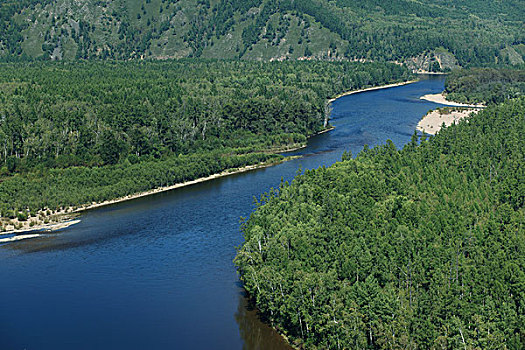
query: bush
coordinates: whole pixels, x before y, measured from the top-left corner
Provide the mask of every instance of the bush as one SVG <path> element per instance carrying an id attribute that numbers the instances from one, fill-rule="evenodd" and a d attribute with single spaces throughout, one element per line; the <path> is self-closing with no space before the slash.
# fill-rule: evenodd
<path id="1" fill-rule="evenodd" d="M 130 163 L 133 164 L 137 164 L 139 162 L 139 158 L 138 156 L 134 154 L 129 154 L 127 158 Z"/>
<path id="2" fill-rule="evenodd" d="M 17 158 L 11 156 L 6 159 L 6 166 L 9 173 L 11 173 L 15 172 L 18 165 L 19 161 Z"/>
<path id="3" fill-rule="evenodd" d="M 23 212 L 18 212 L 17 215 L 16 215 L 19 221 L 27 221 L 28 217 L 27 213 Z"/>

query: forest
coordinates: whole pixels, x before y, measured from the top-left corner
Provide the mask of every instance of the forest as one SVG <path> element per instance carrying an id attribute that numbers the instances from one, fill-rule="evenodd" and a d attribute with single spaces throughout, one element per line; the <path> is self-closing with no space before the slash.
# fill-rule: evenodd
<path id="1" fill-rule="evenodd" d="M 523 349 L 525 345 L 525 185 L 525 96 L 498 104 L 493 104 L 475 116 L 444 129 L 432 137 L 414 134 L 411 142 L 400 150 L 390 141 L 372 149 L 365 147 L 355 158 L 346 152 L 342 160 L 331 167 L 305 171 L 290 183 L 285 182 L 261 196 L 256 209 L 242 225 L 245 241 L 238 249 L 235 262 L 245 287 L 269 322 L 298 347 L 317 349 Z"/>
<path id="2" fill-rule="evenodd" d="M 518 0 L 496 1 L 466 0 L 422 1 L 398 0 L 389 1 L 365 0 L 305 0 L 299 1 L 281 0 L 85 0 L 80 3 L 67 0 L 10 0 L 0 2 L 0 59 L 8 61 L 19 60 L 131 59 L 146 58 L 160 59 L 192 57 L 229 59 L 268 60 L 298 59 L 395 61 L 409 63 L 424 55 L 430 62 L 416 64 L 420 69 L 441 71 L 456 67 L 519 64 L 525 59 L 525 39 L 522 28 L 525 9 L 523 2 Z"/>
<path id="3" fill-rule="evenodd" d="M 463 70 L 456 70 L 447 76 L 445 87 L 445 92 L 449 100 L 465 103 L 478 103 L 491 104 L 500 103 L 508 99 L 517 98 L 521 96 L 525 96 L 525 66 L 521 65 L 510 69 L 478 68 Z"/>
<path id="4" fill-rule="evenodd" d="M 0 65 L 0 210 L 3 217 L 30 216 L 45 208 L 53 210 L 112 199 L 141 191 L 194 179 L 237 167 L 281 160 L 275 153 L 304 145 L 308 137 L 329 127 L 327 99 L 345 91 L 408 80 L 414 77 L 406 68 L 394 64 L 335 62 L 283 62 L 265 63 L 234 61 L 187 60 L 156 62 L 13 63 Z"/>

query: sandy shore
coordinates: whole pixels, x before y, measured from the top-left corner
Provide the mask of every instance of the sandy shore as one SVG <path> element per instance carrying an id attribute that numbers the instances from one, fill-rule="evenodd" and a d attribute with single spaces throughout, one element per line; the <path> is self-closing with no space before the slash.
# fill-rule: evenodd
<path id="1" fill-rule="evenodd" d="M 315 136 L 320 135 L 331 131 L 335 129 L 335 127 L 333 126 L 330 127 L 317 133 L 312 136 Z"/>
<path id="2" fill-rule="evenodd" d="M 433 72 L 422 70 L 418 70 L 414 72 L 415 74 L 428 75 L 446 75 L 449 73 L 441 72 Z"/>
<path id="3" fill-rule="evenodd" d="M 468 117 L 472 114 L 478 113 L 479 109 L 456 109 L 444 108 L 429 112 L 417 125 L 417 130 L 433 135 L 437 133 L 442 127 L 443 123 L 447 126 L 451 125 L 458 122 L 460 120 Z"/>
<path id="4" fill-rule="evenodd" d="M 218 178 L 246 172 L 271 166 L 281 162 L 271 162 L 269 163 L 262 163 L 235 169 L 229 169 L 217 174 L 212 175 L 181 183 L 179 183 L 169 186 L 156 188 L 151 190 L 107 201 L 96 203 L 78 208 L 72 211 L 74 213 L 79 213 L 84 211 L 130 200 L 147 196 L 154 194 L 173 190 L 179 188 L 196 184 Z"/>
<path id="5" fill-rule="evenodd" d="M 16 234 L 21 236 L 17 239 L 13 239 L 16 237 L 12 237 L 12 241 L 21 239 L 26 238 L 32 238 L 40 235 L 34 233 L 39 232 L 50 232 L 59 230 L 67 228 L 80 222 L 82 220 L 72 220 L 56 222 L 54 223 L 40 224 L 29 227 L 30 226 L 25 226 L 21 228 L 2 232 L 0 232 L 0 236 L 5 235 Z M 4 242 L 0 239 L 0 243 Z M 32 237 L 26 237 L 30 235 Z"/>
<path id="6" fill-rule="evenodd" d="M 449 106 L 460 107 L 480 108 L 484 108 L 485 106 L 481 104 L 473 105 L 459 103 L 446 100 L 445 94 L 442 93 L 438 94 L 428 94 L 421 97 L 419 99 L 424 100 L 432 102 Z"/>
<path id="7" fill-rule="evenodd" d="M 40 234 L 24 234 L 22 235 L 17 235 L 12 237 L 0 239 L 0 244 L 9 243 L 26 239 L 29 239 L 39 237 L 42 235 Z"/>
<path id="8" fill-rule="evenodd" d="M 340 94 L 333 98 L 328 100 L 327 103 L 329 104 L 340 98 L 344 96 L 360 93 L 370 91 L 378 90 L 396 87 L 414 83 L 418 81 L 419 80 L 412 80 L 410 81 L 402 82 L 374 87 L 357 90 L 354 90 L 350 91 Z"/>

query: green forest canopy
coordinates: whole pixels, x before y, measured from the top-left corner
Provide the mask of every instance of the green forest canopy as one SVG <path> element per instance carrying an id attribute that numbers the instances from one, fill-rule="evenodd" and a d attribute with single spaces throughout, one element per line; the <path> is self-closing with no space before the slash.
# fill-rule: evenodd
<path id="1" fill-rule="evenodd" d="M 465 103 L 482 103 L 489 104 L 500 103 L 505 100 L 525 96 L 525 66 L 521 65 L 511 69 L 480 68 L 465 70 L 457 70 L 448 75 L 445 84 L 445 92 L 449 100 Z"/>
<path id="2" fill-rule="evenodd" d="M 394 64 L 315 62 L 283 62 L 265 63 L 234 61 L 186 60 L 164 62 L 101 62 L 0 64 L 0 183 L 0 209 L 3 216 L 13 216 L 16 211 L 35 211 L 47 207 L 53 209 L 111 199 L 216 173 L 226 169 L 280 159 L 269 154 L 283 148 L 305 144 L 307 137 L 325 128 L 327 113 L 326 99 L 344 91 L 407 80 L 413 77 L 406 68 Z"/>
<path id="3" fill-rule="evenodd" d="M 522 349 L 525 345 L 525 169 L 525 97 L 488 108 L 470 119 L 442 130 L 437 136 L 418 142 L 417 135 L 400 151 L 389 140 L 384 146 L 364 150 L 354 159 L 348 154 L 331 167 L 310 170 L 262 196 L 256 210 L 242 226 L 246 241 L 239 249 L 235 261 L 246 289 L 273 325 L 283 332 L 294 342 L 308 348 L 384 349 L 388 348 L 457 349 Z"/>

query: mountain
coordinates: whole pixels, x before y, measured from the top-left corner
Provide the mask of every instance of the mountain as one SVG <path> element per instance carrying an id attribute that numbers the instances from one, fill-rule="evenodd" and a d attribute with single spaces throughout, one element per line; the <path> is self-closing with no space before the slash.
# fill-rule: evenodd
<path id="1" fill-rule="evenodd" d="M 498 1 L 468 0 L 394 0 L 387 2 L 374 0 L 99 0 L 4 0 L 0 6 L 0 57 L 4 60 L 27 59 L 131 59 L 138 58 L 159 59 L 189 57 L 260 60 L 304 59 L 397 61 L 407 63 L 415 69 L 437 71 L 458 66 L 510 64 L 523 63 L 525 55 L 525 35 L 523 29 L 525 6 L 521 0 Z"/>

